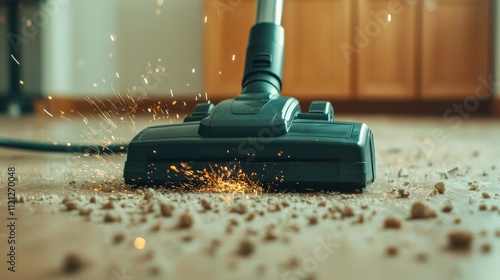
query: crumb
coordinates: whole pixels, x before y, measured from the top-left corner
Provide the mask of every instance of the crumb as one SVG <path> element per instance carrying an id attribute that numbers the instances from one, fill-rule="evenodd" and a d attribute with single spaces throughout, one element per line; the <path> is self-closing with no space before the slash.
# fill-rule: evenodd
<path id="1" fill-rule="evenodd" d="M 282 201 L 281 204 L 284 208 L 289 207 L 289 203 L 286 201 Z"/>
<path id="2" fill-rule="evenodd" d="M 266 232 L 264 236 L 264 241 L 273 241 L 277 239 L 277 237 L 274 233 L 272 229 L 273 228 L 268 228 L 266 231 Z"/>
<path id="3" fill-rule="evenodd" d="M 216 250 L 220 245 L 220 241 L 216 239 L 213 239 L 210 244 L 208 249 L 208 253 L 211 257 L 212 256 L 214 255 Z"/>
<path id="4" fill-rule="evenodd" d="M 402 225 L 400 220 L 394 217 L 387 217 L 384 221 L 384 228 L 391 229 L 397 229 L 401 228 L 401 224 Z"/>
<path id="5" fill-rule="evenodd" d="M 120 219 L 117 217 L 109 213 L 106 213 L 104 217 L 104 221 L 105 223 L 109 223 L 118 222 Z"/>
<path id="6" fill-rule="evenodd" d="M 353 217 L 355 214 L 352 208 L 346 205 L 343 210 L 342 212 L 342 216 L 343 218 L 346 217 Z"/>
<path id="7" fill-rule="evenodd" d="M 291 225 L 290 228 L 291 231 L 296 232 L 300 232 L 300 227 L 296 225 Z"/>
<path id="8" fill-rule="evenodd" d="M 435 211 L 431 209 L 427 206 L 421 202 L 415 202 L 412 206 L 410 215 L 410 219 L 421 219 L 434 218 L 437 216 L 436 215 Z"/>
<path id="9" fill-rule="evenodd" d="M 446 190 L 445 185 L 445 183 L 443 182 L 439 182 L 435 184 L 434 187 L 438 192 L 440 194 L 444 194 L 445 190 Z"/>
<path id="10" fill-rule="evenodd" d="M 358 215 L 358 221 L 356 221 L 360 224 L 363 224 L 364 222 L 364 216 L 362 213 Z"/>
<path id="11" fill-rule="evenodd" d="M 180 216 L 178 221 L 177 228 L 181 229 L 185 229 L 190 228 L 193 224 L 193 219 L 190 214 L 186 213 Z"/>
<path id="12" fill-rule="evenodd" d="M 189 235 L 185 235 L 187 236 L 184 236 L 180 239 L 184 242 L 189 242 L 193 240 L 193 237 Z"/>
<path id="13" fill-rule="evenodd" d="M 401 188 L 399 190 L 398 188 L 398 193 L 400 198 L 408 198 L 410 196 L 410 192 L 408 190 Z"/>
<path id="14" fill-rule="evenodd" d="M 320 201 L 318 204 L 319 207 L 325 207 L 326 205 L 326 201 Z"/>
<path id="15" fill-rule="evenodd" d="M 416 260 L 419 262 L 426 262 L 428 257 L 427 254 L 423 253 L 418 253 L 416 256 Z"/>
<path id="16" fill-rule="evenodd" d="M 429 196 L 434 196 L 439 194 L 438 189 L 437 191 L 434 187 L 434 190 L 433 188 L 429 194 Z"/>
<path id="17" fill-rule="evenodd" d="M 90 198 L 90 203 L 97 203 L 98 199 L 97 200 L 97 195 L 96 197 L 95 195 Z"/>
<path id="18" fill-rule="evenodd" d="M 160 231 L 161 227 L 161 225 L 159 222 L 157 223 L 156 224 L 152 226 L 151 231 L 152 232 L 156 232 Z"/>
<path id="19" fill-rule="evenodd" d="M 246 205 L 240 203 L 230 209 L 230 213 L 237 213 L 241 215 L 245 214 L 247 212 L 247 208 Z"/>
<path id="20" fill-rule="evenodd" d="M 237 220 L 233 219 L 231 219 L 229 220 L 230 226 L 237 226 L 239 224 Z"/>
<path id="21" fill-rule="evenodd" d="M 495 236 L 500 238 L 500 230 L 496 230 L 495 235 Z"/>
<path id="22" fill-rule="evenodd" d="M 120 233 L 116 233 L 118 234 L 115 234 L 113 238 L 113 242 L 114 244 L 118 244 L 122 242 L 123 241 L 125 237 L 124 234 Z"/>
<path id="23" fill-rule="evenodd" d="M 403 167 L 399 169 L 398 173 L 398 177 L 409 177 L 409 173 L 407 168 Z"/>
<path id="24" fill-rule="evenodd" d="M 249 213 L 245 219 L 245 221 L 249 222 L 253 220 L 255 218 L 255 214 L 254 213 L 250 213 L 250 215 Z"/>
<path id="25" fill-rule="evenodd" d="M 23 195 L 16 195 L 16 202 L 21 203 L 25 203 L 26 201 L 26 197 Z"/>
<path id="26" fill-rule="evenodd" d="M 155 196 L 155 193 L 153 189 L 152 188 L 148 188 L 145 192 L 144 197 L 145 200 L 149 200 Z"/>
<path id="27" fill-rule="evenodd" d="M 484 253 L 489 253 L 491 250 L 491 245 L 487 243 L 483 244 L 481 246 L 481 251 Z"/>
<path id="28" fill-rule="evenodd" d="M 488 193 L 484 192 L 483 191 L 482 196 L 483 198 L 488 199 L 490 198 L 490 195 Z"/>
<path id="29" fill-rule="evenodd" d="M 255 246 L 251 241 L 247 239 L 243 239 L 239 244 L 236 252 L 238 256 L 239 255 L 245 257 L 247 257 L 253 254 L 255 250 Z"/>
<path id="30" fill-rule="evenodd" d="M 280 203 L 276 203 L 274 206 L 274 208 L 271 208 L 271 207 L 267 210 L 270 212 L 276 212 L 281 211 L 281 205 Z"/>
<path id="31" fill-rule="evenodd" d="M 102 209 L 107 209 L 105 210 L 114 209 L 116 208 L 114 203 L 112 202 L 114 201 L 109 201 L 109 202 L 104 205 L 103 205 Z"/>
<path id="32" fill-rule="evenodd" d="M 203 199 L 200 201 L 203 208 L 203 209 L 207 211 L 212 210 L 212 206 L 211 205 L 206 199 Z"/>
<path id="33" fill-rule="evenodd" d="M 83 208 L 79 210 L 79 215 L 82 216 L 88 216 L 92 213 L 92 209 L 90 208 Z"/>
<path id="34" fill-rule="evenodd" d="M 479 191 L 479 186 L 475 183 L 470 184 L 472 183 L 470 181 L 469 184 L 469 190 L 478 191 Z"/>
<path id="35" fill-rule="evenodd" d="M 365 210 L 368 209 L 368 205 L 363 204 L 362 206 L 361 204 L 361 209 Z"/>
<path id="36" fill-rule="evenodd" d="M 318 218 L 316 216 L 312 216 L 308 218 L 308 224 L 311 225 L 316 225 L 318 222 Z"/>
<path id="37" fill-rule="evenodd" d="M 160 274 L 160 270 L 159 267 L 155 266 L 151 267 L 149 270 L 151 275 L 155 275 L 155 276 Z"/>
<path id="38" fill-rule="evenodd" d="M 398 250 L 397 248 L 393 246 L 390 246 L 386 248 L 386 253 L 387 255 L 393 257 L 391 256 L 396 256 L 398 254 Z"/>
<path id="39" fill-rule="evenodd" d="M 299 216 L 295 213 L 293 213 L 290 215 L 292 216 L 290 217 L 294 219 L 298 217 Z"/>
<path id="40" fill-rule="evenodd" d="M 404 183 L 403 181 L 403 186 L 407 186 L 411 183 L 409 181 L 405 181 Z"/>
<path id="41" fill-rule="evenodd" d="M 456 218 L 454 221 L 455 224 L 460 224 L 461 223 L 461 219 L 460 218 Z"/>
<path id="42" fill-rule="evenodd" d="M 446 204 L 441 210 L 443 211 L 441 212 L 447 213 L 451 212 L 453 209 L 452 205 L 450 204 Z"/>
<path id="43" fill-rule="evenodd" d="M 78 203 L 74 202 L 67 202 L 65 205 L 67 209 L 66 209 L 67 211 L 78 210 L 79 208 L 79 207 Z"/>
<path id="44" fill-rule="evenodd" d="M 480 204 L 478 209 L 480 210 L 478 211 L 486 211 L 487 210 L 487 206 L 484 204 Z"/>
<path id="45" fill-rule="evenodd" d="M 160 202 L 160 211 L 162 216 L 165 217 L 171 217 L 174 210 L 174 206 L 170 204 L 167 204 L 162 202 L 161 204 Z"/>
<path id="46" fill-rule="evenodd" d="M 467 231 L 453 231 L 448 234 L 448 248 L 451 250 L 469 250 L 471 246 L 473 237 L 471 233 Z"/>
<path id="47" fill-rule="evenodd" d="M 499 209 L 498 208 L 496 205 L 492 205 L 490 209 L 491 211 L 495 211 Z"/>
<path id="48" fill-rule="evenodd" d="M 85 265 L 84 261 L 78 255 L 74 254 L 68 254 L 65 259 L 64 262 L 63 268 L 63 272 L 67 274 L 71 274 L 76 273 L 82 269 Z"/>

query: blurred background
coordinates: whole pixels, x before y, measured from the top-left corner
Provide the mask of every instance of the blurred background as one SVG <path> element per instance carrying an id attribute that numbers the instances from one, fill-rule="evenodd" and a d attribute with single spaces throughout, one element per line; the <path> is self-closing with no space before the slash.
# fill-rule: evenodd
<path id="1" fill-rule="evenodd" d="M 93 110 L 87 98 L 114 101 L 143 99 L 139 105 L 147 108 L 158 102 L 171 104 L 173 100 L 183 104 L 177 110 L 189 110 L 198 102 L 216 102 L 239 94 L 248 34 L 255 18 L 255 0 L 44 0 L 0 0 L 0 110 L 2 115 L 15 116 L 63 110 Z M 456 104 L 479 115 L 500 115 L 500 46 L 499 42 L 500 4 L 493 0 L 286 0 L 283 22 L 286 32 L 286 53 L 283 94 L 297 97 L 305 108 L 311 100 L 320 99 L 332 101 L 337 112 L 346 113 L 408 114 L 442 114 Z"/>

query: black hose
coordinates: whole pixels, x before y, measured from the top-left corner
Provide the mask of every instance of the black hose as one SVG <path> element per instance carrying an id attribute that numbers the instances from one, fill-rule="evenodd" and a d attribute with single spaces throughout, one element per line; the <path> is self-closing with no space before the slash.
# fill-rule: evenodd
<path id="1" fill-rule="evenodd" d="M 95 145 L 87 144 L 89 145 L 79 144 L 72 145 L 64 144 L 57 144 L 28 141 L 0 138 L 0 147 L 43 152 L 50 152 L 73 153 L 95 154 L 108 153 L 127 153 L 128 145 L 117 144 L 103 145 Z"/>

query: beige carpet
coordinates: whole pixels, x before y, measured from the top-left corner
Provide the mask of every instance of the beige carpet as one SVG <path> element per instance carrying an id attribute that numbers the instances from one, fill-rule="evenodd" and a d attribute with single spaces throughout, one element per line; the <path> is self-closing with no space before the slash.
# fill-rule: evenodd
<path id="1" fill-rule="evenodd" d="M 441 118 L 345 117 L 339 116 L 339 120 L 365 121 L 375 133 L 377 157 L 377 180 L 359 194 L 229 194 L 173 192 L 161 190 L 134 190 L 122 185 L 121 177 L 125 157 L 118 155 L 94 158 L 78 155 L 46 154 L 0 149 L 0 279 L 100 279 L 111 280 L 140 279 L 360 279 L 500 279 L 500 121 L 484 119 L 465 119 L 450 123 Z M 0 119 L 1 137 L 44 140 L 48 138 L 61 142 L 130 139 L 135 131 L 150 123 L 148 119 L 129 121 L 115 121 L 116 128 L 101 118 L 51 118 Z M 15 167 L 17 201 L 15 211 L 15 272 L 9 272 L 9 244 L 7 188 L 9 166 Z"/>

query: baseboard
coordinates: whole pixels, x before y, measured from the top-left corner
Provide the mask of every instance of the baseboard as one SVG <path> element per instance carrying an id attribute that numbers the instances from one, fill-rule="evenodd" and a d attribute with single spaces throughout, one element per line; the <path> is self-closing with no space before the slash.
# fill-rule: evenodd
<path id="1" fill-rule="evenodd" d="M 139 99 L 135 100 L 128 99 L 124 100 L 120 100 L 116 98 L 93 98 L 89 99 L 83 98 L 79 98 L 57 97 L 50 100 L 49 99 L 37 100 L 35 104 L 35 112 L 38 114 L 54 113 L 58 115 L 62 112 L 68 113 L 98 113 L 101 111 L 105 111 L 109 113 L 121 113 L 126 112 L 135 115 L 158 113 L 166 113 L 183 115 L 191 113 L 195 105 L 206 101 L 202 98 L 198 101 L 194 100 L 188 101 L 181 101 L 170 98 Z M 463 101 L 424 101 L 420 100 L 416 101 L 352 101 L 343 100 L 341 101 L 332 101 L 334 108 L 336 114 L 373 114 L 396 115 L 428 115 L 441 116 L 458 104 L 460 105 Z M 481 102 L 478 108 L 471 113 L 475 116 L 483 116 L 500 115 L 500 99 Z M 302 111 L 307 111 L 310 103 L 314 100 L 308 100 L 300 99 Z M 209 101 L 215 104 L 223 100 L 215 99 Z"/>

